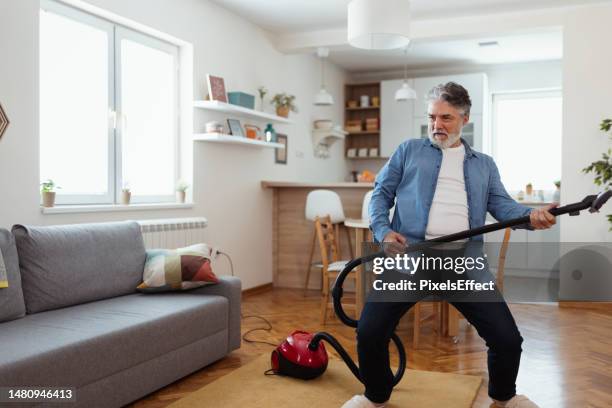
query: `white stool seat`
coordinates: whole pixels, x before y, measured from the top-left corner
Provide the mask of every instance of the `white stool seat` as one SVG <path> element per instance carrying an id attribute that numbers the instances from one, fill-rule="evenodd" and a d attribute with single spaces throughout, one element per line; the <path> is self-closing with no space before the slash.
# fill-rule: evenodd
<path id="1" fill-rule="evenodd" d="M 329 190 L 320 190 L 312 190 L 308 195 L 306 201 L 305 216 L 307 220 L 314 221 L 318 217 L 324 217 L 329 215 L 333 224 L 342 223 L 345 219 L 345 215 L 340 197 L 336 192 Z"/>
<path id="2" fill-rule="evenodd" d="M 342 271 L 345 267 L 349 260 L 344 260 L 340 261 L 337 261 L 329 264 L 328 269 L 328 271 L 338 271 L 338 272 Z M 312 266 L 318 268 L 322 268 L 324 264 L 320 263 L 317 263 Z"/>
<path id="3" fill-rule="evenodd" d="M 362 208 L 362 214 L 361 218 L 364 220 L 370 220 L 369 211 L 369 206 L 374 190 L 369 190 L 366 194 L 363 201 Z M 395 205 L 390 209 L 389 214 L 389 220 L 392 221 L 394 214 L 395 209 Z"/>

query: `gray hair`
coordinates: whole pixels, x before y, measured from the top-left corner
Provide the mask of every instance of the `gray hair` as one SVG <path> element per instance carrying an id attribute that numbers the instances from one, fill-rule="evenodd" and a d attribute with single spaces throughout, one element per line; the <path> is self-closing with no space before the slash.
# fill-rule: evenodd
<path id="1" fill-rule="evenodd" d="M 445 84 L 440 84 L 432 88 L 427 95 L 426 100 L 429 102 L 437 100 L 441 100 L 445 101 L 454 107 L 463 111 L 464 115 L 470 115 L 471 101 L 468 92 L 464 87 L 454 82 L 448 82 Z"/>

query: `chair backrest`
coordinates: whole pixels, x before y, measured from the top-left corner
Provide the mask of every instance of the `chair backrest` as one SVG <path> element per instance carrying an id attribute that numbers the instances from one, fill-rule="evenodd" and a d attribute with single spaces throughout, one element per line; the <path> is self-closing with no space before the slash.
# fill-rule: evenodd
<path id="1" fill-rule="evenodd" d="M 362 207 L 361 219 L 368 220 L 370 219 L 369 214 L 369 206 L 373 192 L 375 190 L 369 190 L 364 197 Z"/>
<path id="2" fill-rule="evenodd" d="M 306 201 L 305 215 L 306 219 L 313 221 L 318 217 L 322 217 L 329 215 L 333 224 L 345 221 L 345 218 L 342 203 L 340 197 L 336 192 L 329 190 L 313 190 L 308 195 Z"/>
<path id="3" fill-rule="evenodd" d="M 370 220 L 369 211 L 369 206 L 374 190 L 369 190 L 364 197 L 362 205 L 362 209 L 361 218 L 364 220 Z M 390 209 L 389 216 L 389 217 L 390 222 L 393 218 L 394 213 L 395 209 L 395 205 Z"/>
<path id="4" fill-rule="evenodd" d="M 338 241 L 335 233 L 335 229 L 330 216 L 329 215 L 321 217 L 315 217 L 315 227 L 320 249 L 321 257 L 324 268 L 327 268 L 330 263 L 339 261 Z"/>

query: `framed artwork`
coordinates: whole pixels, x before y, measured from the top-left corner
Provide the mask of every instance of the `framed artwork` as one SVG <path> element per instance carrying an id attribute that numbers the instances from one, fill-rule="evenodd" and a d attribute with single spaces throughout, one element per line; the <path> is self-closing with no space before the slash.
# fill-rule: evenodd
<path id="1" fill-rule="evenodd" d="M 229 130 L 231 135 L 237 136 L 244 137 L 244 134 L 240 121 L 236 119 L 227 119 L 228 125 Z"/>
<path id="2" fill-rule="evenodd" d="M 284 145 L 284 149 L 278 148 L 275 149 L 275 163 L 278 164 L 287 164 L 288 150 L 288 140 L 287 135 L 281 134 L 277 134 L 277 143 L 283 144 Z"/>
<path id="3" fill-rule="evenodd" d="M 208 91 L 210 100 L 223 102 L 227 103 L 228 102 L 225 88 L 224 79 L 220 77 L 213 76 L 207 73 L 207 79 Z"/>
<path id="4" fill-rule="evenodd" d="M 1 139 L 4 133 L 10 122 L 9 121 L 3 108 L 1 104 L 0 105 L 0 139 Z"/>

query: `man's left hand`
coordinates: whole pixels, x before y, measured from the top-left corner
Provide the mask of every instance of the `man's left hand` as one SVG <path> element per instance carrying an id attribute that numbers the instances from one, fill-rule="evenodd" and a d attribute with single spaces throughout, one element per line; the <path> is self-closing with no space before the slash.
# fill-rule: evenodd
<path id="1" fill-rule="evenodd" d="M 530 223 L 534 229 L 547 229 L 553 226 L 556 222 L 556 218 L 548 211 L 551 209 L 557 207 L 560 203 L 553 203 L 544 207 L 532 210 L 530 214 Z"/>

